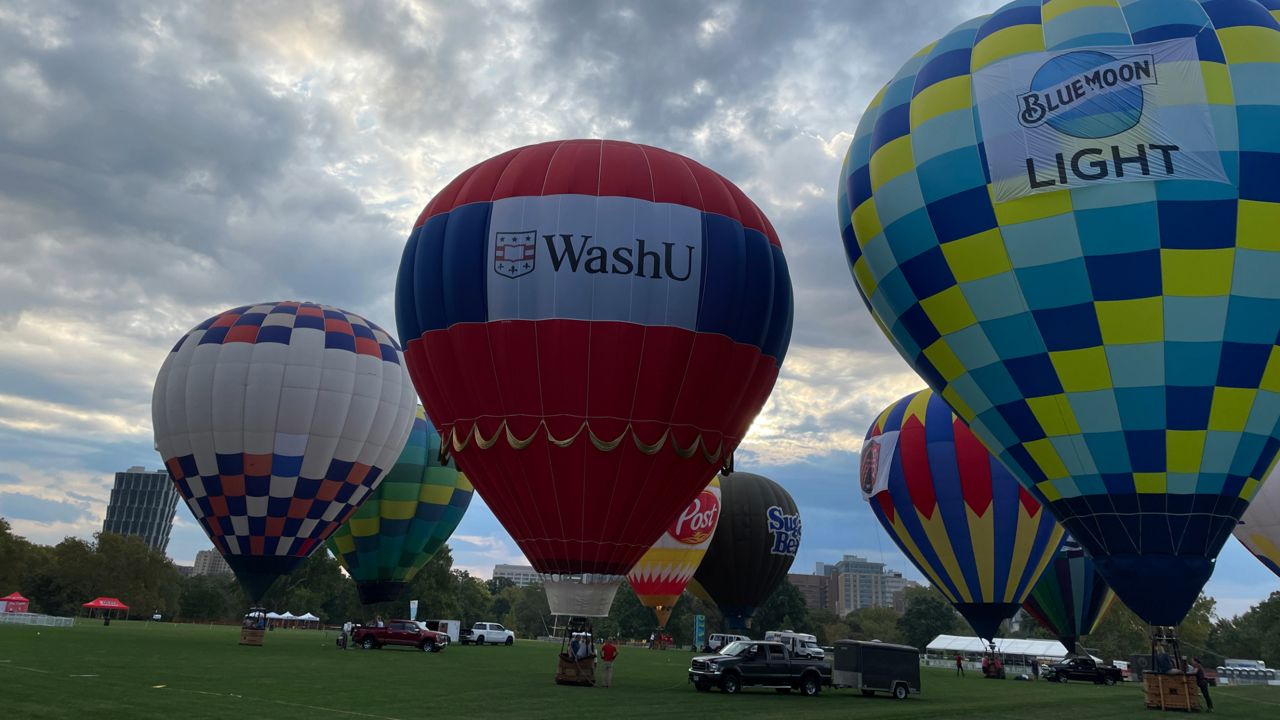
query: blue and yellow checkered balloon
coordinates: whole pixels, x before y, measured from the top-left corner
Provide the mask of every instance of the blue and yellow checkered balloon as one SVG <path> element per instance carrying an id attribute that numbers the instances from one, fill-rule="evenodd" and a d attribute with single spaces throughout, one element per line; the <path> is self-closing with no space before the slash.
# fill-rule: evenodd
<path id="1" fill-rule="evenodd" d="M 460 522 L 472 498 L 473 489 L 467 478 L 450 463 L 441 466 L 438 458 L 442 439 L 427 418 L 423 407 L 418 405 L 408 441 L 398 460 L 369 498 L 327 541 L 328 547 L 354 580 L 362 603 L 369 604 L 397 599 L 412 578 L 446 542 Z"/>
<path id="2" fill-rule="evenodd" d="M 961 25 L 914 56 L 876 96 L 860 122 L 840 176 L 839 216 L 851 270 L 865 302 L 894 345 L 1026 487 L 1031 488 L 1090 553 L 1125 604 L 1152 624 L 1173 625 L 1182 619 L 1213 570 L 1213 561 L 1277 456 L 1280 413 L 1280 130 L 1280 3 L 1276 0 L 1015 0 L 992 14 Z M 1148 181 L 1051 191 L 994 203 L 973 89 L 973 72 L 1024 53 L 1094 46 L 1123 46 L 1194 37 L 1209 113 L 1228 183 L 1188 180 Z"/>

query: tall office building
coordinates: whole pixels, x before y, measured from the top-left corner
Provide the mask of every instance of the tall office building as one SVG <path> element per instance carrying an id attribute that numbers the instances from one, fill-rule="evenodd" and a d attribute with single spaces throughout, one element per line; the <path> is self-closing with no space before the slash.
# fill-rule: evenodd
<path id="1" fill-rule="evenodd" d="M 141 537 L 151 548 L 165 551 L 169 540 L 179 496 L 166 470 L 149 471 L 140 466 L 134 466 L 125 471 L 116 473 L 102 532 Z"/>
<path id="2" fill-rule="evenodd" d="M 522 587 L 537 583 L 541 583 L 541 578 L 532 566 L 501 564 L 494 566 L 493 579 L 503 578 L 508 579 L 517 586 Z"/>
<path id="3" fill-rule="evenodd" d="M 220 553 L 215 550 L 203 550 L 196 553 L 191 574 L 195 576 L 231 576 L 233 572 Z"/>
<path id="4" fill-rule="evenodd" d="M 835 612 L 842 616 L 859 609 L 875 607 L 894 608 L 900 606 L 901 592 L 906 588 L 917 584 L 904 578 L 900 573 L 887 569 L 883 563 L 873 562 L 859 556 L 846 555 L 837 564 L 817 563 L 817 573 L 829 577 L 828 601 Z"/>

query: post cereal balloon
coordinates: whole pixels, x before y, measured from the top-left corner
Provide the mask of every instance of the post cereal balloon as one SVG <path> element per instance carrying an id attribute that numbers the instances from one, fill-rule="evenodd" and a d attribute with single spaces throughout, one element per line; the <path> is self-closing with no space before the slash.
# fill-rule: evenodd
<path id="1" fill-rule="evenodd" d="M 301 565 L 357 509 L 395 462 L 407 440 L 414 417 L 414 394 L 396 342 L 377 325 L 341 309 L 305 302 L 270 302 L 233 308 L 210 318 L 184 335 L 171 350 L 158 373 L 153 393 L 152 410 L 156 447 L 187 506 L 236 575 L 252 601 L 259 600 L 276 578 Z"/>
<path id="2" fill-rule="evenodd" d="M 1280 450 L 1280 283 L 1280 152 L 1279 113 L 1280 31 L 1271 0 L 1176 0 L 1103 2 L 1018 0 L 958 27 L 911 58 L 863 113 L 841 173 L 838 206 L 846 252 L 860 295 L 900 353 L 1084 548 L 1123 602 L 1151 625 L 1174 626 L 1183 619 L 1213 571 L 1214 561 Z"/>
<path id="3" fill-rule="evenodd" d="M 619 582 L 720 468 L 725 466 L 774 386 L 791 335 L 791 283 L 779 240 L 763 212 L 732 183 L 692 160 L 657 148 L 616 141 L 570 140 L 533 145 L 504 153 L 466 171 L 437 194 L 419 217 L 404 251 L 396 292 L 397 323 L 413 381 L 449 452 L 542 578 L 553 614 L 605 617 Z"/>
<path id="4" fill-rule="evenodd" d="M 799 512 L 793 499 L 781 485 L 763 476 L 742 472 L 736 472 L 721 480 L 722 511 L 715 535 L 695 575 L 695 580 L 703 592 L 715 602 L 731 629 L 747 629 L 757 607 L 771 596 L 785 577 L 795 558 L 801 540 L 802 526 Z"/>
<path id="5" fill-rule="evenodd" d="M 711 482 L 682 512 L 663 535 L 642 557 L 628 574 L 628 579 L 641 604 L 654 610 L 660 627 L 665 627 L 675 604 L 702 561 L 715 533 L 721 510 L 719 477 L 714 477 Z"/>

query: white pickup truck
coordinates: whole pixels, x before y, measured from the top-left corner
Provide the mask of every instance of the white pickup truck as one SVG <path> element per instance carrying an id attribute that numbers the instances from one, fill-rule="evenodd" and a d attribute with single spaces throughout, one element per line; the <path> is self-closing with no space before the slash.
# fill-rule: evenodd
<path id="1" fill-rule="evenodd" d="M 472 644 L 480 645 L 487 644 L 503 644 L 509 646 L 514 644 L 515 634 L 498 623 L 486 622 L 477 622 L 468 630 L 461 631 L 460 641 L 463 645 Z"/>

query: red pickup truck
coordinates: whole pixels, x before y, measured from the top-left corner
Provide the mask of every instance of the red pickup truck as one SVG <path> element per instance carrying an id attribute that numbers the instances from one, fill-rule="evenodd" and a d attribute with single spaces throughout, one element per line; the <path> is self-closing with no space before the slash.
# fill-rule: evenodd
<path id="1" fill-rule="evenodd" d="M 431 652 L 439 652 L 448 644 L 449 638 L 445 634 L 424 629 L 411 620 L 392 620 L 383 627 L 359 626 L 353 631 L 352 642 L 365 649 L 378 649 L 385 646 L 402 646 L 411 647 Z"/>

